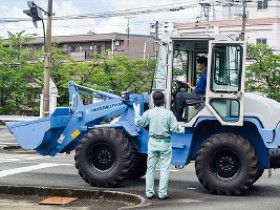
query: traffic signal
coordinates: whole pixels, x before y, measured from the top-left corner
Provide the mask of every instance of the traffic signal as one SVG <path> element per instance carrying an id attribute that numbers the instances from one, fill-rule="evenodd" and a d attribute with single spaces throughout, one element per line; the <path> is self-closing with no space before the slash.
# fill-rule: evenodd
<path id="1" fill-rule="evenodd" d="M 37 29 L 37 21 L 43 20 L 43 16 L 42 9 L 36 5 L 33 1 L 28 1 L 27 4 L 29 8 L 30 9 L 23 10 L 23 14 L 24 13 L 32 18 L 33 23 Z"/>
<path id="2" fill-rule="evenodd" d="M 157 21 L 154 23 L 150 23 L 150 38 L 157 40 L 158 40 L 158 32 L 159 22 Z"/>

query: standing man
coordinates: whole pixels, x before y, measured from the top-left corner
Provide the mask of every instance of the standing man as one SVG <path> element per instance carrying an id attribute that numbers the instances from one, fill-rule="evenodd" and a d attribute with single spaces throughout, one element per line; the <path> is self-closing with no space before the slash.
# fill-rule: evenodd
<path id="1" fill-rule="evenodd" d="M 186 87 L 191 89 L 195 93 L 183 92 L 177 92 L 174 104 L 174 109 L 176 117 L 179 122 L 182 121 L 183 110 L 186 105 L 186 101 L 188 100 L 197 101 L 202 101 L 202 97 L 205 95 L 206 89 L 207 68 L 207 62 L 208 62 L 206 57 L 199 57 L 197 60 L 197 69 L 202 71 L 197 86 L 194 86 L 190 83 L 184 82 L 186 81 L 180 81 L 183 82 L 186 86 Z"/>
<path id="2" fill-rule="evenodd" d="M 154 179 L 156 163 L 160 160 L 160 177 L 158 193 L 158 198 L 161 200 L 167 199 L 168 195 L 167 190 L 168 190 L 169 174 L 169 167 L 171 163 L 172 150 L 171 139 L 171 132 L 182 133 L 184 132 L 184 128 L 181 128 L 178 124 L 176 119 L 174 115 L 171 111 L 164 108 L 165 100 L 164 94 L 160 91 L 155 91 L 152 95 L 155 108 L 148 110 L 140 117 L 140 109 L 139 105 L 134 104 L 133 106 L 135 111 L 135 124 L 140 127 L 145 127 L 149 125 L 149 132 L 150 136 L 148 144 L 148 158 L 147 162 L 146 183 L 146 195 L 148 199 L 152 199 L 155 195 L 154 188 Z"/>

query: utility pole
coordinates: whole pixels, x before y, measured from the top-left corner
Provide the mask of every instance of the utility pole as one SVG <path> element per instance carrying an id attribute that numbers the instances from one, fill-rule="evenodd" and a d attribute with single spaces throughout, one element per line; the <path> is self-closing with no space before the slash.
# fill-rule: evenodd
<path id="1" fill-rule="evenodd" d="M 154 22 L 156 23 L 150 23 L 150 38 L 155 39 L 153 40 L 158 41 L 159 37 L 159 21 Z"/>
<path id="2" fill-rule="evenodd" d="M 246 0 L 242 0 L 242 6 L 243 10 L 242 15 L 242 27 L 240 37 L 241 41 L 244 41 L 245 39 L 245 34 L 246 18 L 247 18 L 246 15 Z"/>
<path id="3" fill-rule="evenodd" d="M 129 47 L 130 31 L 130 20 L 128 16 L 127 19 L 127 30 L 126 28 L 127 34 L 127 47 Z"/>
<path id="4" fill-rule="evenodd" d="M 43 97 L 42 99 L 43 103 L 42 113 L 42 117 L 48 117 L 50 113 L 50 96 L 49 92 L 50 82 L 50 70 L 51 48 L 51 36 L 52 6 L 53 2 L 52 0 L 48 0 L 48 11 L 46 11 L 37 5 L 32 1 L 27 1 L 28 9 L 23 10 L 23 14 L 24 13 L 32 18 L 33 23 L 36 28 L 38 27 L 37 22 L 41 20 L 43 25 L 44 39 L 44 82 Z M 43 16 L 42 11 L 44 11 L 47 16 L 47 26 L 46 37 L 45 34 L 45 30 Z"/>
<path id="5" fill-rule="evenodd" d="M 159 21 L 156 21 L 155 26 L 155 40 L 158 41 L 159 29 Z"/>
<path id="6" fill-rule="evenodd" d="M 44 57 L 44 81 L 43 100 L 43 117 L 48 117 L 50 113 L 49 112 L 49 107 L 50 101 L 49 90 L 50 72 L 51 52 L 51 31 L 52 11 L 52 7 L 53 3 L 52 0 L 48 0 L 47 25 L 46 37 L 46 41 Z"/>
<path id="7" fill-rule="evenodd" d="M 203 9 L 203 12 L 205 20 L 206 36 L 207 35 L 209 34 L 209 13 L 211 5 L 210 3 L 206 3 L 200 2 L 202 3 L 199 3 Z"/>
<path id="8" fill-rule="evenodd" d="M 213 21 L 217 20 L 216 19 L 216 15 L 215 4 L 213 2 L 212 6 L 213 10 Z"/>

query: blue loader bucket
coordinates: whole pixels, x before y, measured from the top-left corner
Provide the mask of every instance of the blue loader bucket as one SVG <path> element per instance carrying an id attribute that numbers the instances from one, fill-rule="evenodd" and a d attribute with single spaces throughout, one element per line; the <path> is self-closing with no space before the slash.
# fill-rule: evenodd
<path id="1" fill-rule="evenodd" d="M 52 142 L 57 140 L 69 121 L 69 108 L 57 108 L 53 114 L 48 118 L 44 118 L 32 121 L 16 123 L 6 123 L 9 130 L 14 136 L 19 145 L 23 148 L 29 150 L 38 149 L 42 148 L 47 145 L 51 144 Z"/>
<path id="2" fill-rule="evenodd" d="M 45 133 L 50 129 L 50 122 L 49 118 L 43 118 L 45 119 L 41 119 L 33 121 L 20 123 L 7 123 L 7 126 L 12 134 L 13 134 L 19 145 L 23 148 L 29 150 L 38 148 L 41 144 L 44 138 Z"/>

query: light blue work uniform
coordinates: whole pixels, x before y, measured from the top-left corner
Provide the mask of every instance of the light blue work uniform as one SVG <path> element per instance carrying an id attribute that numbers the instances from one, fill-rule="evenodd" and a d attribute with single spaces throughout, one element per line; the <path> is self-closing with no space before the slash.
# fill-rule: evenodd
<path id="1" fill-rule="evenodd" d="M 167 192 L 169 179 L 169 167 L 171 163 L 172 151 L 171 138 L 171 132 L 180 133 L 182 132 L 173 113 L 161 106 L 162 107 L 156 107 L 145 112 L 143 114 L 141 117 L 136 115 L 135 118 L 135 124 L 140 127 L 145 127 L 149 125 L 149 130 L 150 138 L 148 144 L 148 156 L 146 178 L 146 196 L 150 197 L 154 195 L 154 181 L 155 169 L 157 161 L 160 160 L 160 179 L 158 193 L 158 197 L 162 198 L 167 196 Z"/>

